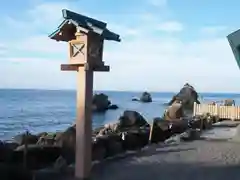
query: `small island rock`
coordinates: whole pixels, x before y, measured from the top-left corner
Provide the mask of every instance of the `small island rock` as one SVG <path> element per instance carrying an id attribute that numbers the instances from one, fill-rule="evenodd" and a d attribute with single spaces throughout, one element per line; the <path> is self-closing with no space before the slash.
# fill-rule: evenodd
<path id="1" fill-rule="evenodd" d="M 152 102 L 152 98 L 150 93 L 146 92 L 143 92 L 140 98 L 141 103 L 142 102 L 147 102 L 145 103 L 149 102 Z"/>
<path id="2" fill-rule="evenodd" d="M 132 98 L 132 101 L 139 101 L 145 103 L 147 103 L 152 102 L 152 98 L 150 93 L 146 92 L 143 92 L 140 98 L 141 99 L 136 98 Z"/>
<path id="3" fill-rule="evenodd" d="M 102 93 L 99 94 L 95 94 L 93 97 L 92 102 L 92 110 L 96 112 L 104 112 L 109 109 L 116 109 L 119 107 L 116 105 L 111 104 L 111 102 L 108 97 L 108 96 Z"/>

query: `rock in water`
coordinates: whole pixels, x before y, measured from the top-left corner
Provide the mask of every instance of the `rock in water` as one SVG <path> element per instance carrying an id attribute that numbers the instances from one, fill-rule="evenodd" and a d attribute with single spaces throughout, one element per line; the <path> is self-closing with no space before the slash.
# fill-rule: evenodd
<path id="1" fill-rule="evenodd" d="M 114 104 L 112 104 L 108 106 L 108 109 L 110 109 L 114 110 L 120 108 L 116 105 Z"/>
<path id="2" fill-rule="evenodd" d="M 109 106 L 112 103 L 108 100 L 108 96 L 102 93 L 98 94 L 96 94 L 93 96 L 92 103 L 95 111 L 99 111 L 99 112 L 107 110 Z"/>
<path id="3" fill-rule="evenodd" d="M 142 102 L 147 102 L 145 103 L 149 102 L 152 102 L 152 98 L 150 93 L 146 92 L 143 92 L 140 98 L 141 103 Z"/>
<path id="4" fill-rule="evenodd" d="M 198 94 L 194 88 L 190 84 L 186 83 L 180 91 L 179 93 L 174 96 L 173 97 L 171 101 L 170 100 L 169 105 L 171 105 L 177 100 L 182 102 L 184 110 L 191 110 L 192 112 L 193 108 L 194 102 L 198 103 L 199 105 L 200 103 L 198 99 Z"/>

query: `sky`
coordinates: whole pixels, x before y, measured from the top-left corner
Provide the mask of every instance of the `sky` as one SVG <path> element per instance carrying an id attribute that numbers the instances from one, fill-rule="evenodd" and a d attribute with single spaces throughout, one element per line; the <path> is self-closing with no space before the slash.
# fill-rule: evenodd
<path id="1" fill-rule="evenodd" d="M 76 89 L 76 72 L 60 72 L 60 64 L 68 63 L 68 48 L 67 43 L 50 40 L 47 36 L 52 33 L 63 20 L 61 10 L 66 9 L 104 21 L 109 29 L 121 36 L 121 42 L 106 41 L 104 45 L 104 60 L 111 68 L 110 72 L 95 72 L 94 77 L 94 90 L 144 91 L 177 91 L 187 82 L 193 85 L 200 92 L 240 92 L 240 72 L 226 37 L 230 33 L 240 28 L 239 14 L 240 0 L 203 0 L 199 1 L 187 0 L 123 0 L 119 1 L 109 0 L 25 0 L 23 1 L 15 1 L 13 6 L 11 1 L 3 1 L 0 6 L 1 14 L 0 21 L 1 25 L 0 32 L 0 88 L 23 88 L 46 89 Z"/>

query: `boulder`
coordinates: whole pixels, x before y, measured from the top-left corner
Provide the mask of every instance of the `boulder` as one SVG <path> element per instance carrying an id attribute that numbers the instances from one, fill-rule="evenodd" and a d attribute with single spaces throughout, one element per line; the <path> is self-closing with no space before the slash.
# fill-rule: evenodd
<path id="1" fill-rule="evenodd" d="M 154 118 L 153 121 L 152 128 L 151 143 L 155 143 L 162 142 L 171 136 L 171 133 L 169 128 L 170 123 L 167 121 L 165 121 L 161 118 Z"/>
<path id="2" fill-rule="evenodd" d="M 38 140 L 38 136 L 36 135 L 34 135 L 30 133 L 24 133 L 17 135 L 13 138 L 13 142 L 18 144 L 19 145 L 23 145 L 25 140 L 26 140 L 28 144 L 36 144 Z"/>
<path id="3" fill-rule="evenodd" d="M 109 135 L 118 133 L 119 131 L 120 133 L 120 123 L 116 122 L 118 123 L 112 123 L 104 125 L 104 129 L 103 127 L 98 133 L 97 136 Z"/>
<path id="4" fill-rule="evenodd" d="M 121 137 L 119 134 L 109 134 L 105 135 L 99 136 L 96 137 L 96 141 L 100 144 L 105 148 L 105 157 L 110 157 L 120 153 L 123 152 Z"/>
<path id="5" fill-rule="evenodd" d="M 75 154 L 76 140 L 76 128 L 74 124 L 73 126 L 72 126 L 68 128 L 62 133 L 57 137 L 55 139 L 56 143 L 55 144 L 62 147 L 62 157 L 67 160 L 68 163 L 74 162 L 75 158 Z"/>
<path id="6" fill-rule="evenodd" d="M 170 131 L 172 135 L 175 134 L 183 133 L 184 132 L 189 128 L 189 124 L 188 121 L 184 120 L 178 120 L 176 121 L 169 121 L 170 126 L 169 127 Z"/>
<path id="7" fill-rule="evenodd" d="M 66 170 L 68 165 L 66 160 L 61 156 L 59 156 L 54 163 L 53 168 L 59 172 L 64 172 L 64 170 Z"/>
<path id="8" fill-rule="evenodd" d="M 101 139 L 102 142 L 104 142 L 104 146 L 106 149 L 106 156 L 111 156 L 116 154 L 122 152 L 122 148 L 124 150 L 131 150 L 141 148 L 148 144 L 149 132 L 149 125 L 145 119 L 138 112 L 134 111 L 126 110 L 128 111 L 124 111 L 123 115 L 119 118 L 119 121 L 115 123 L 107 124 L 101 129 L 96 137 Z"/>
<path id="9" fill-rule="evenodd" d="M 111 129 L 114 129 L 114 124 L 110 124 L 103 127 L 99 128 L 92 132 L 96 135 L 92 139 L 92 160 L 101 160 L 109 156 L 112 156 L 122 151 L 121 141 L 120 136 L 115 133 L 112 132 Z M 76 130 L 75 126 L 71 126 L 66 130 L 57 138 L 56 139 L 56 144 L 62 147 L 62 157 L 66 160 L 67 164 L 71 164 L 75 161 L 75 157 L 76 137 Z"/>
<path id="10" fill-rule="evenodd" d="M 164 113 L 163 118 L 165 120 L 173 121 L 176 120 L 180 120 L 180 118 L 184 117 L 184 111 L 182 103 L 175 102 L 167 108 Z"/>
<path id="11" fill-rule="evenodd" d="M 93 107 L 93 111 L 100 112 L 106 111 L 111 103 L 108 98 L 108 96 L 102 93 L 98 94 L 95 94 L 93 97 L 92 101 Z"/>
<path id="12" fill-rule="evenodd" d="M 95 160 L 100 161 L 104 159 L 107 155 L 107 151 L 105 145 L 104 139 L 102 138 L 95 138 L 93 139 L 92 148 L 92 160 L 95 161 Z"/>
<path id="13" fill-rule="evenodd" d="M 183 105 L 184 110 L 191 110 L 192 112 L 194 103 L 195 102 L 199 104 L 200 104 L 200 101 L 198 99 L 198 94 L 194 88 L 190 84 L 186 83 L 177 94 L 173 96 L 172 100 L 167 104 L 172 105 L 177 99 L 177 101 L 181 101 Z"/>
<path id="14" fill-rule="evenodd" d="M 150 93 L 146 92 L 143 92 L 140 98 L 140 101 L 145 103 L 152 102 L 152 98 Z"/>
<path id="15" fill-rule="evenodd" d="M 101 130 L 105 128 L 106 127 L 102 126 L 94 129 L 93 130 L 92 132 L 93 136 L 97 136 Z"/>
<path id="16" fill-rule="evenodd" d="M 148 144 L 149 132 L 149 131 L 142 132 L 140 131 L 125 131 L 127 132 L 122 132 L 121 135 L 122 142 L 122 146 L 124 150 L 134 150 L 143 148 L 144 146 Z"/>
<path id="17" fill-rule="evenodd" d="M 38 139 L 41 137 L 43 137 L 49 134 L 46 132 L 41 132 L 37 134 Z"/>
<path id="18" fill-rule="evenodd" d="M 56 146 L 46 146 L 38 145 L 34 144 L 36 145 L 28 145 L 27 148 L 26 161 L 27 159 L 27 167 L 30 169 L 34 170 L 44 168 L 53 164 L 61 154 L 62 152 L 61 148 Z M 17 163 L 22 163 L 24 155 L 25 147 L 23 144 L 22 146 L 20 146 L 15 150 L 14 151 L 11 157 L 11 158 L 10 162 Z"/>
<path id="19" fill-rule="evenodd" d="M 139 113 L 135 111 L 127 110 L 126 111 L 125 110 L 123 114 L 119 119 L 119 123 L 120 129 L 132 127 L 136 127 L 149 126 L 149 125 L 142 115 Z"/>

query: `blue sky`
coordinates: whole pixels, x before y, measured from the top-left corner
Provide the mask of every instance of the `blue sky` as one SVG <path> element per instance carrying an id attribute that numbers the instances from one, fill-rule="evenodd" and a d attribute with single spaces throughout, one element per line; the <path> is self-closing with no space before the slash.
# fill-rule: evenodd
<path id="1" fill-rule="evenodd" d="M 120 1 L 106 0 L 47 0 L 26 0 L 24 1 L 16 1 L 14 7 L 11 1 L 3 1 L 0 8 L 2 15 L 0 19 L 1 26 L 0 31 L 0 88 L 30 88 L 53 89 L 74 89 L 76 84 L 76 77 L 74 72 L 60 72 L 60 64 L 67 62 L 67 44 L 53 41 L 48 38 L 48 34 L 54 31 L 62 19 L 61 9 L 65 8 L 99 19 L 108 23 L 109 29 L 121 35 L 122 41 L 118 43 L 114 42 L 105 42 L 104 61 L 111 66 L 111 71 L 107 73 L 95 73 L 94 88 L 98 90 L 176 91 L 186 82 L 193 84 L 198 91 L 213 92 L 240 92 L 240 73 L 226 38 L 228 34 L 240 28 L 239 13 L 240 1 L 234 0 L 225 1 L 209 0 L 194 1 L 186 0 L 124 0 Z"/>

